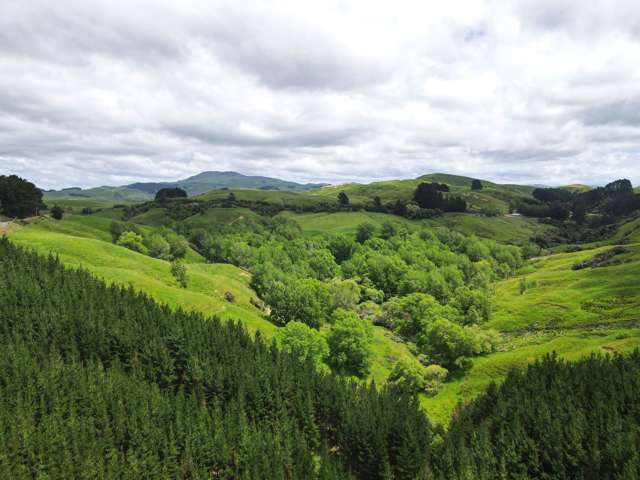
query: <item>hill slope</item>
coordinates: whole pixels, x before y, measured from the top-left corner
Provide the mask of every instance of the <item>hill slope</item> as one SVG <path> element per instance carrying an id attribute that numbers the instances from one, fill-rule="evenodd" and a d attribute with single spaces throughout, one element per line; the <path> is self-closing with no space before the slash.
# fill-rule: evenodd
<path id="1" fill-rule="evenodd" d="M 573 265 L 588 260 L 609 247 L 573 253 L 564 253 L 532 260 L 523 268 L 518 276 L 496 283 L 492 304 L 492 318 L 482 329 L 494 329 L 502 333 L 503 341 L 499 352 L 474 359 L 472 368 L 465 376 L 447 384 L 437 396 L 423 400 L 423 404 L 435 419 L 446 423 L 458 402 L 472 399 L 493 381 L 501 381 L 512 368 L 521 368 L 547 354 L 555 351 L 564 358 L 575 360 L 593 352 L 628 352 L 640 346 L 640 291 L 637 287 L 640 276 L 640 244 L 624 246 L 627 251 L 614 258 L 615 262 L 607 266 L 572 270 Z M 521 287 L 524 281 L 524 294 Z"/>
<path id="2" fill-rule="evenodd" d="M 352 202 L 369 203 L 373 201 L 374 197 L 379 197 L 384 202 L 389 202 L 401 199 L 408 201 L 412 199 L 414 191 L 419 184 L 425 182 L 445 183 L 450 187 L 451 193 L 466 198 L 470 211 L 479 211 L 483 209 L 496 209 L 504 213 L 509 212 L 509 203 L 523 197 L 530 197 L 534 187 L 517 185 L 504 185 L 482 180 L 483 190 L 471 191 L 472 178 L 460 176 L 436 173 L 422 176 L 415 179 L 403 180 L 394 180 L 374 182 L 367 184 L 349 183 L 324 187 L 309 193 L 313 195 L 336 198 L 339 192 L 344 191 L 348 195 Z"/>

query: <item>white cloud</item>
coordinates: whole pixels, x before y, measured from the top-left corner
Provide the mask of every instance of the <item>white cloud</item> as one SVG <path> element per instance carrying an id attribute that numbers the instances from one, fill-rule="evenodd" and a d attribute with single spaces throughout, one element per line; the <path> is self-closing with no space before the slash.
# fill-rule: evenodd
<path id="1" fill-rule="evenodd" d="M 640 4 L 633 1 L 604 2 L 540 1 L 361 2 L 227 1 L 83 1 L 5 0 L 0 6 L 0 173 L 19 173 L 46 187 L 79 186 L 174 179 L 205 170 L 230 170 L 307 181 L 364 181 L 444 171 L 512 182 L 551 183 L 577 182 L 600 183 L 623 176 L 640 183 Z"/>

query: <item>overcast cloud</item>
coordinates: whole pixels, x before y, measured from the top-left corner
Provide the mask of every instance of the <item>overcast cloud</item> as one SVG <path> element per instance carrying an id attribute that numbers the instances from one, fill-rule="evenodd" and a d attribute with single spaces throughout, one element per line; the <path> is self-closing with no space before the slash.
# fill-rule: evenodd
<path id="1" fill-rule="evenodd" d="M 461 174 L 499 181 L 536 184 L 603 183 L 622 176 L 640 184 L 640 1 L 631 0 L 577 2 L 572 0 L 492 1 L 272 1 L 2 0 L 0 4 L 0 174 L 17 173 L 46 188 L 123 184 L 135 181 L 174 180 L 206 170 L 229 170 L 301 181 L 368 181 L 441 172 Z"/>

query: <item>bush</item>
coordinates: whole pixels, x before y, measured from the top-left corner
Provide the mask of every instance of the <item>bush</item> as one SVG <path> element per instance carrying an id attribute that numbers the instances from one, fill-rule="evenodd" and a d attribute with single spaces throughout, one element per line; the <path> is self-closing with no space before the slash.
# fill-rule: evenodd
<path id="1" fill-rule="evenodd" d="M 329 348 L 326 340 L 321 333 L 301 322 L 292 321 L 277 332 L 277 339 L 280 346 L 283 351 L 293 354 L 301 361 L 311 361 L 315 365 L 317 369 L 322 369 L 323 363 L 329 353 Z"/>
<path id="2" fill-rule="evenodd" d="M 393 368 L 388 378 L 387 382 L 397 388 L 413 394 L 418 393 L 425 390 L 426 385 L 425 372 L 425 368 L 419 362 L 408 357 L 403 357 L 395 363 Z"/>
<path id="3" fill-rule="evenodd" d="M 424 332 L 418 338 L 417 344 L 419 351 L 425 355 L 430 363 L 434 363 L 442 366 L 451 372 L 463 371 L 471 367 L 468 357 L 474 356 L 474 339 L 472 334 L 459 325 L 444 319 L 437 319 L 427 325 Z"/>
<path id="4" fill-rule="evenodd" d="M 149 252 L 147 248 L 144 244 L 144 239 L 141 235 L 132 231 L 124 231 L 120 236 L 116 242 L 116 244 L 137 252 L 147 255 Z"/>
<path id="5" fill-rule="evenodd" d="M 333 315 L 333 325 L 327 337 L 330 352 L 329 363 L 337 373 L 362 377 L 366 376 L 369 372 L 372 353 L 371 349 L 372 335 L 372 325 L 358 318 L 354 312 L 338 309 Z"/>
<path id="6" fill-rule="evenodd" d="M 437 364 L 433 364 L 426 367 L 424 374 L 425 384 L 424 391 L 429 395 L 434 395 L 440 392 L 441 384 L 447 379 L 449 373 L 447 369 Z"/>
<path id="7" fill-rule="evenodd" d="M 367 222 L 360 224 L 357 228 L 356 238 L 358 243 L 365 243 L 368 239 L 372 238 L 375 232 L 375 226 L 370 223 Z"/>
<path id="8" fill-rule="evenodd" d="M 64 210 L 60 207 L 56 205 L 57 206 L 52 207 L 50 211 L 52 218 L 57 219 L 55 220 L 60 220 L 63 218 L 64 214 Z"/>
<path id="9" fill-rule="evenodd" d="M 174 260 L 171 264 L 171 274 L 177 281 L 182 288 L 187 288 L 187 270 L 185 265 L 182 261 L 178 260 Z"/>

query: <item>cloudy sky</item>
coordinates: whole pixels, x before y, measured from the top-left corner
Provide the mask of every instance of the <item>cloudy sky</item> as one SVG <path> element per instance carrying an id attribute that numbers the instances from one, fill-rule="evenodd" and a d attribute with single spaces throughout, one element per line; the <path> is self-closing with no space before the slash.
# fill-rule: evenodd
<path id="1" fill-rule="evenodd" d="M 227 170 L 304 181 L 341 182 L 413 177 L 432 172 L 464 174 L 498 181 L 536 184 L 601 183 L 624 176 L 640 184 L 640 3 L 636 0 L 434 1 L 272 0 L 268 1 L 4 0 L 0 2 L 0 174 L 17 173 L 46 188 L 122 184 L 142 180 L 172 180 L 207 170 Z"/>

